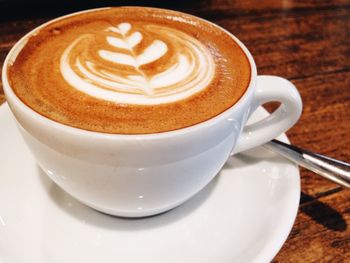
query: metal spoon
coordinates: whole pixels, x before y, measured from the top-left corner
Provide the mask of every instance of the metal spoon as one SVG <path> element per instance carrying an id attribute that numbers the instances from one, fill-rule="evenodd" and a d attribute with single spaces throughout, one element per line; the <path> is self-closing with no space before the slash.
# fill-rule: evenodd
<path id="1" fill-rule="evenodd" d="M 312 171 L 317 174 L 329 180 L 347 188 L 350 188 L 350 164 L 345 162 L 341 161 L 325 156 L 291 145 L 282 142 L 277 140 L 273 140 L 262 146 L 268 149 L 283 156 L 288 159 L 307 169 Z"/>

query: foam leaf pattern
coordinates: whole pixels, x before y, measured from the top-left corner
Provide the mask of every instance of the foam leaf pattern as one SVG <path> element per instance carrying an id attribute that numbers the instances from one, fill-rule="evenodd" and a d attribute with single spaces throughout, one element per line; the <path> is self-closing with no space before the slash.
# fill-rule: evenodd
<path id="1" fill-rule="evenodd" d="M 208 86 L 214 77 L 215 64 L 209 50 L 199 41 L 183 32 L 168 27 L 156 25 L 146 25 L 133 27 L 130 23 L 123 22 L 115 26 L 108 27 L 96 35 L 87 34 L 80 36 L 65 49 L 61 57 L 61 72 L 65 80 L 73 87 L 89 95 L 94 97 L 119 103 L 148 105 L 173 102 L 190 96 Z M 96 55 L 90 54 L 95 40 L 102 37 L 107 45 L 103 46 L 96 46 Z"/>

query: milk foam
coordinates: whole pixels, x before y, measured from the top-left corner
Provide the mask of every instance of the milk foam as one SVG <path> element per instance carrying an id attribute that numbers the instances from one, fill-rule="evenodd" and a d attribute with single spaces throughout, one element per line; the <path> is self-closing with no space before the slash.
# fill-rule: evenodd
<path id="1" fill-rule="evenodd" d="M 83 34 L 73 41 L 64 51 L 61 57 L 60 66 L 61 74 L 70 85 L 80 91 L 97 98 L 118 103 L 148 105 L 174 102 L 188 97 L 206 88 L 214 78 L 215 70 L 215 63 L 208 49 L 201 43 L 193 37 L 177 30 L 157 25 L 146 25 L 135 28 L 131 23 L 122 23 L 118 25 L 105 28 L 101 33 L 107 45 L 102 47 L 92 45 L 97 55 L 86 55 L 85 52 L 91 52 L 91 43 L 95 36 L 90 34 Z M 137 46 L 142 45 L 145 40 L 146 47 L 142 46 L 141 51 L 137 51 Z M 145 70 L 145 66 L 152 64 L 152 70 Z"/>

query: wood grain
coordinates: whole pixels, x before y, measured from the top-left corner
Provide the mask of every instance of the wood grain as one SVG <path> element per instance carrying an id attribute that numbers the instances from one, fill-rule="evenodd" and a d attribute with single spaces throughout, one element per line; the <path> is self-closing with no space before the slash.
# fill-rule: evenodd
<path id="1" fill-rule="evenodd" d="M 350 128 L 350 71 L 338 72 L 327 74 L 322 74 L 311 77 L 301 79 L 293 80 L 294 84 L 298 87 L 304 102 L 303 113 L 299 121 L 288 133 L 289 137 L 293 143 L 316 152 L 349 162 L 350 152 L 350 138 L 349 134 Z M 308 171 L 303 171 L 302 182 L 303 190 L 307 193 L 312 195 L 328 191 L 337 186 L 328 182 Z"/>
<path id="2" fill-rule="evenodd" d="M 350 191 L 342 190 L 335 193 L 316 199 L 306 194 L 302 194 L 302 198 L 309 200 L 301 204 L 299 210 L 300 211 L 291 233 L 290 233 L 288 241 L 273 262 L 309 262 L 347 262 L 350 257 L 350 239 L 348 227 L 350 220 L 350 210 L 348 205 L 350 201 Z"/>
<path id="3" fill-rule="evenodd" d="M 28 32 L 32 29 L 43 23 L 49 19 L 33 19 L 35 20 L 17 22 L 19 21 L 4 22 L 4 21 L 0 22 L 0 49 L 8 49 L 16 43 L 18 39 Z"/>
<path id="4" fill-rule="evenodd" d="M 288 78 L 297 86 L 303 98 L 304 108 L 300 121 L 288 132 L 290 140 L 299 146 L 349 162 L 350 156 L 350 1 L 344 0 L 320 1 L 316 0 L 282 1 L 270 0 L 266 1 L 252 0 L 241 1 L 211 0 L 195 1 L 179 0 L 177 1 L 129 1 L 130 4 L 164 7 L 191 13 L 210 20 L 222 26 L 234 34 L 245 43 L 255 58 L 259 74 L 273 74 Z M 348 207 L 350 202 L 350 191 L 341 188 L 301 168 L 302 193 L 298 217 L 289 238 L 273 262 L 346 262 L 350 257 L 350 211 Z M 14 43 L 27 32 L 51 18 L 67 13 L 93 7 L 123 4 L 124 6 L 126 1 L 60 1 L 26 1 L 19 12 L 15 3 L 5 2 L 0 8 L 0 66 Z M 0 84 L 0 104 L 5 100 Z"/>
<path id="5" fill-rule="evenodd" d="M 330 72 L 350 69 L 350 48 L 348 40 L 350 36 L 350 7 L 349 9 L 329 10 L 323 10 L 319 12 L 307 14 L 307 21 L 305 18 L 306 14 L 292 13 L 280 13 L 273 15 L 265 15 L 244 17 L 239 19 L 229 18 L 215 20 L 215 22 L 227 29 L 234 34 L 245 43 L 255 59 L 260 74 L 277 74 L 292 79 L 301 78 L 318 74 L 323 74 Z"/>

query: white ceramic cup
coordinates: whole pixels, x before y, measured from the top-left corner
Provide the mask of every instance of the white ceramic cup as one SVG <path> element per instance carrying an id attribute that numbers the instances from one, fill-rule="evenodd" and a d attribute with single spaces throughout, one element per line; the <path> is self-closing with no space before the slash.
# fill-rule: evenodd
<path id="1" fill-rule="evenodd" d="M 123 135 L 94 132 L 71 127 L 54 121 L 39 114 L 28 107 L 16 96 L 9 83 L 7 76 L 7 68 L 14 60 L 29 38 L 47 23 L 26 34 L 12 49 L 5 60 L 2 75 L 4 89 L 9 106 L 17 121 L 19 129 L 39 165 L 54 182 L 67 192 L 85 204 L 102 212 L 123 217 L 141 217 L 161 213 L 177 206 L 189 199 L 208 184 L 221 169 L 231 154 L 246 150 L 262 144 L 276 137 L 291 127 L 299 118 L 302 108 L 300 95 L 292 83 L 285 79 L 273 76 L 258 76 L 253 58 L 245 46 L 233 35 L 222 29 L 235 40 L 244 51 L 250 62 L 251 76 L 249 87 L 237 103 L 221 114 L 211 119 L 187 128 L 162 133 L 142 135 Z M 245 126 L 247 119 L 259 106 L 270 101 L 279 101 L 282 105 L 268 117 L 252 125 Z M 90 12 L 95 10 L 82 11 Z"/>

